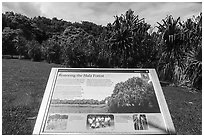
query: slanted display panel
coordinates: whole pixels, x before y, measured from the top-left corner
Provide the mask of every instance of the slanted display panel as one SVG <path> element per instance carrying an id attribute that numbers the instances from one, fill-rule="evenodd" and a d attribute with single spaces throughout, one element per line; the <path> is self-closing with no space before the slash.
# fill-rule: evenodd
<path id="1" fill-rule="evenodd" d="M 121 70 L 105 69 L 57 69 L 56 78 L 53 84 L 53 89 L 50 93 L 50 98 L 48 104 L 46 113 L 44 116 L 44 121 L 42 125 L 41 134 L 57 134 L 78 133 L 111 134 L 168 134 L 168 131 L 165 120 L 161 111 L 156 92 L 153 84 L 154 80 L 150 73 L 152 71 L 141 69 L 142 70 L 125 69 Z"/>

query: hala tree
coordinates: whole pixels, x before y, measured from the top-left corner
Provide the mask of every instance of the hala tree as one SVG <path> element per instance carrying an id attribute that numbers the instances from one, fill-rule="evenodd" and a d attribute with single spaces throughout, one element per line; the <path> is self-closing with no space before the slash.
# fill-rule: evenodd
<path id="1" fill-rule="evenodd" d="M 129 56 L 130 58 L 131 51 L 133 50 L 131 50 L 133 42 L 133 37 L 132 30 L 134 26 L 138 21 L 138 19 L 136 15 L 135 17 L 132 10 L 128 10 L 125 15 L 121 15 L 120 17 L 116 16 L 115 15 L 115 20 L 112 26 L 113 28 L 111 42 L 111 49 L 112 53 L 113 61 L 114 64 L 119 66 L 120 67 L 126 67 L 127 64 L 126 63 Z M 117 58 L 120 54 L 121 59 Z M 119 64 L 116 64 L 117 63 Z"/>
<path id="2" fill-rule="evenodd" d="M 187 67 L 185 71 L 187 81 L 188 79 L 190 83 L 193 87 L 194 87 L 198 89 L 202 89 L 202 49 L 201 45 L 195 49 L 192 50 L 187 53 L 186 52 L 187 58 Z"/>
<path id="3" fill-rule="evenodd" d="M 189 52 L 187 51 L 194 49 L 192 48 L 196 48 L 200 46 L 202 41 L 202 13 L 200 13 L 200 15 L 196 17 L 194 16 L 191 18 L 187 19 L 187 21 L 186 21 L 182 24 L 181 24 L 183 28 L 183 38 L 185 42 L 185 51 Z"/>
<path id="4" fill-rule="evenodd" d="M 115 20 L 111 27 L 112 27 L 112 36 L 110 40 L 111 46 L 112 56 L 113 60 L 113 64 L 119 67 L 135 67 L 131 65 L 136 63 L 136 67 L 138 65 L 140 61 L 147 54 L 143 55 L 145 53 L 145 49 L 149 49 L 149 47 L 148 42 L 146 42 L 148 34 L 147 32 L 150 27 L 150 25 L 146 23 L 145 24 L 144 18 L 140 19 L 139 20 L 139 16 L 135 16 L 133 11 L 130 8 L 125 14 L 124 16 L 123 14 L 120 16 L 115 16 Z"/>
<path id="5" fill-rule="evenodd" d="M 159 110 L 157 102 L 152 83 L 149 83 L 141 78 L 137 77 L 133 77 L 124 82 L 117 83 L 110 98 L 108 104 L 110 113 L 111 112 L 158 112 Z"/>
<path id="6" fill-rule="evenodd" d="M 160 56 L 158 68 L 159 75 L 162 79 L 177 83 L 178 82 L 182 79 L 183 73 L 184 68 L 185 68 L 183 59 L 184 57 L 184 44 L 183 46 L 184 41 L 182 33 L 182 27 L 180 22 L 180 18 L 177 18 L 176 20 L 171 16 L 167 16 L 166 18 L 162 20 L 163 22 L 162 24 L 158 22 L 159 26 L 158 27 L 158 31 L 161 36 L 160 46 L 160 50 L 159 55 Z"/>
<path id="7" fill-rule="evenodd" d="M 164 80 L 168 80 L 177 84 L 182 84 L 187 82 L 190 81 L 190 84 L 195 87 L 199 83 L 201 83 L 202 75 L 201 76 L 202 68 L 202 58 L 201 46 L 202 36 L 202 15 L 201 13 L 198 17 L 194 17 L 189 19 L 181 24 L 180 18 L 179 18 L 175 20 L 172 16 L 167 16 L 164 20 L 163 18 L 163 23 L 157 23 L 159 24 L 158 29 L 158 34 L 161 36 L 157 38 L 161 38 L 159 44 L 159 52 L 158 56 L 160 57 L 157 69 L 158 69 L 159 74 L 160 78 Z"/>
<path id="8" fill-rule="evenodd" d="M 184 24 L 185 36 L 189 38 L 186 39 L 186 46 L 187 44 L 186 50 L 186 63 L 185 76 L 186 80 L 190 82 L 191 86 L 192 86 L 198 89 L 202 89 L 202 14 L 198 15 L 200 16 L 195 17 L 195 16 L 192 18 L 187 20 Z"/>

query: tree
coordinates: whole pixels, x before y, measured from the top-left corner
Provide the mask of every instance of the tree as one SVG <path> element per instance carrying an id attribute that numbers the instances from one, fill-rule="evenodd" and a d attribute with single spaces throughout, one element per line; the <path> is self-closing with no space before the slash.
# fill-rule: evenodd
<path id="1" fill-rule="evenodd" d="M 194 87 L 200 90 L 201 88 L 202 90 L 202 48 L 201 44 L 198 48 L 194 48 L 193 50 L 188 52 L 187 55 L 187 62 L 186 62 L 188 67 L 187 67 L 185 71 L 187 81 L 188 79 L 190 83 L 193 87 Z"/>
<path id="2" fill-rule="evenodd" d="M 18 30 L 14 30 L 16 31 L 16 35 L 13 40 L 14 44 L 16 50 L 18 55 L 19 55 L 19 59 L 20 58 L 23 56 L 25 57 L 23 58 L 28 58 L 28 48 L 26 47 L 27 41 L 26 39 L 23 35 L 23 31 L 20 29 L 16 29 Z"/>
<path id="3" fill-rule="evenodd" d="M 167 16 L 166 18 L 162 20 L 163 22 L 161 25 L 158 21 L 159 26 L 158 27 L 158 31 L 160 34 L 161 35 L 160 48 L 159 56 L 160 56 L 158 68 L 159 75 L 161 79 L 170 81 L 178 84 L 179 81 L 182 80 L 183 76 L 184 68 L 185 68 L 185 64 L 183 60 L 184 56 L 184 40 L 182 34 L 182 27 L 180 21 L 180 17 L 175 20 L 174 19 L 172 16 Z"/>
<path id="4" fill-rule="evenodd" d="M 135 67 L 131 64 L 139 65 L 139 62 L 134 62 L 142 59 L 142 57 L 143 57 L 141 53 L 145 53 L 146 52 L 144 47 L 149 47 L 149 45 L 145 45 L 149 42 L 143 42 L 146 40 L 147 34 L 148 36 L 147 31 L 150 27 L 150 25 L 146 23 L 145 24 L 144 18 L 140 19 L 139 20 L 139 16 L 135 16 L 133 10 L 129 9 L 124 16 L 123 14 L 120 16 L 115 16 L 115 20 L 112 26 L 113 30 L 112 32 L 112 36 L 110 40 L 111 44 L 111 47 L 113 62 L 114 65 L 120 67 Z M 122 58 L 117 58 L 120 56 Z"/>
<path id="5" fill-rule="evenodd" d="M 28 47 L 27 49 L 26 45 L 28 41 L 25 39 L 26 38 L 20 35 L 17 35 L 14 41 L 15 41 L 15 47 L 20 59 L 23 55 L 25 57 L 23 58 L 28 58 Z"/>
<path id="6" fill-rule="evenodd" d="M 6 26 L 7 28 L 7 19 L 5 15 L 5 14 L 2 13 L 2 32 Z"/>
<path id="7" fill-rule="evenodd" d="M 63 49 L 63 57 L 65 65 L 71 67 L 90 67 L 91 61 L 92 61 L 91 57 L 94 49 L 93 45 L 94 43 L 94 37 L 85 32 L 84 30 L 80 28 L 76 28 L 72 26 L 69 26 L 64 32 L 62 36 L 61 46 Z"/>
<path id="8" fill-rule="evenodd" d="M 14 40 L 17 35 L 18 34 L 16 30 L 10 29 L 9 27 L 5 27 L 2 33 L 2 54 L 5 55 L 13 55 L 17 54 L 17 52 L 15 46 L 15 42 Z"/>
<path id="9" fill-rule="evenodd" d="M 32 29 L 31 23 L 31 19 L 26 16 L 16 13 L 10 12 L 6 12 L 4 15 L 4 16 L 6 19 L 6 23 L 7 27 L 11 27 L 10 28 L 15 30 L 17 29 L 21 29 L 23 31 L 23 35 L 26 39 L 31 40 L 33 38 Z"/>
<path id="10" fill-rule="evenodd" d="M 202 33 L 202 14 L 201 14 L 197 17 L 190 18 L 186 21 L 182 23 L 181 23 L 180 18 L 176 19 L 178 20 L 174 20 L 172 16 L 167 16 L 166 19 L 163 19 L 163 24 L 157 23 L 159 24 L 158 28 L 158 32 L 160 35 L 161 39 L 159 45 L 159 54 L 157 54 L 161 57 L 158 64 L 158 68 L 159 75 L 161 79 L 170 81 L 175 83 L 176 84 L 182 84 L 191 81 L 190 84 L 193 86 L 198 88 L 198 85 L 200 85 L 202 77 L 201 75 L 202 69 L 201 70 L 202 62 L 201 55 L 202 53 L 200 49 L 201 49 Z"/>
<path id="11" fill-rule="evenodd" d="M 94 53 L 93 54 L 94 58 L 94 62 L 95 66 L 102 68 L 108 68 L 112 66 L 113 68 L 113 64 L 110 63 L 111 59 L 111 54 L 110 45 L 109 47 L 110 43 L 109 40 L 111 36 L 110 35 L 111 31 L 107 29 L 109 28 L 104 28 L 102 32 L 101 31 L 101 35 L 96 39 L 94 46 L 93 44 L 94 49 Z"/>
<path id="12" fill-rule="evenodd" d="M 93 37 L 97 37 L 100 36 L 101 32 L 102 32 L 103 28 L 101 25 L 97 25 L 94 23 L 87 21 L 83 21 L 80 23 L 76 22 L 71 25 L 74 26 L 76 28 L 81 28 L 82 29 L 89 34 L 95 36 Z"/>
<path id="13" fill-rule="evenodd" d="M 48 39 L 47 41 L 43 42 L 42 47 L 43 49 L 42 50 L 44 57 L 45 61 L 46 59 L 48 63 L 56 63 L 58 64 L 63 63 L 62 56 L 62 50 L 60 44 L 61 40 L 60 36 L 56 35 L 52 36 L 54 37 Z"/>
<path id="14" fill-rule="evenodd" d="M 33 40 L 31 41 L 29 41 L 26 46 L 28 47 L 28 54 L 32 61 L 41 61 L 42 57 L 42 50 L 41 46 L 37 41 Z"/>
<path id="15" fill-rule="evenodd" d="M 181 24 L 183 28 L 183 35 L 182 35 L 185 42 L 185 51 L 188 52 L 188 51 L 194 49 L 192 48 L 196 48 L 200 46 L 202 42 L 202 13 L 199 13 L 201 14 L 196 17 L 194 16 L 191 18 L 187 19 L 187 21 L 186 21 L 182 24 Z"/>
<path id="16" fill-rule="evenodd" d="M 159 110 L 156 98 L 154 91 L 153 85 L 138 77 L 133 77 L 124 82 L 117 83 L 110 98 L 108 103 L 109 107 L 109 110 L 112 112 L 158 112 Z"/>
<path id="17" fill-rule="evenodd" d="M 184 83 L 186 81 L 193 87 L 198 89 L 202 89 L 202 13 L 196 17 L 194 15 L 193 17 L 189 19 L 183 24 L 184 34 L 183 36 L 186 38 L 185 41 L 185 50 L 186 54 L 185 55 L 186 59 L 185 64 L 186 64 L 185 75 L 185 79 Z"/>
<path id="18" fill-rule="evenodd" d="M 112 55 L 114 59 L 114 64 L 117 65 L 124 67 L 126 67 L 127 58 L 130 56 L 132 50 L 131 50 L 133 42 L 133 38 L 132 31 L 133 24 L 135 24 L 137 20 L 136 21 L 136 17 L 133 15 L 133 11 L 132 10 L 128 10 L 125 15 L 121 15 L 120 17 L 116 16 L 115 15 L 115 20 L 113 24 L 113 28 L 114 28 L 111 40 L 111 50 L 113 54 Z M 117 61 L 117 56 L 119 56 L 120 55 L 122 57 L 121 60 Z M 122 66 L 121 64 L 122 62 Z M 115 64 L 116 63 L 118 64 Z"/>

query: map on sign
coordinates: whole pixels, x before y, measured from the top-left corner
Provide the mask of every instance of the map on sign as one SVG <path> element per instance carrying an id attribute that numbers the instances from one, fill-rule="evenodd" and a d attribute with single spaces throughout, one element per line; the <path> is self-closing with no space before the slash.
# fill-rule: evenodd
<path id="1" fill-rule="evenodd" d="M 61 134 L 76 133 L 125 134 L 170 134 L 174 132 L 174 128 L 167 106 L 163 109 L 162 104 L 166 105 L 165 99 L 160 94 L 155 87 L 155 79 L 151 73 L 156 71 L 153 70 L 143 69 L 88 69 L 53 69 L 45 93 L 34 131 L 34 134 Z M 37 126 L 40 125 L 40 128 Z"/>

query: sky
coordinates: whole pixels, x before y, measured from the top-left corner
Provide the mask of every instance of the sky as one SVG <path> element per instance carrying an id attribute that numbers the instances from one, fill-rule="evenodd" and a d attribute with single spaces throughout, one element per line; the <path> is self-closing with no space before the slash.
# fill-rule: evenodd
<path id="1" fill-rule="evenodd" d="M 153 27 L 168 15 L 172 15 L 175 19 L 181 16 L 181 20 L 184 21 L 188 18 L 199 15 L 200 12 L 202 12 L 202 2 L 2 2 L 2 11 L 3 13 L 7 11 L 13 11 L 17 13 L 20 13 L 29 17 L 39 16 L 43 16 L 51 19 L 56 16 L 58 19 L 62 19 L 66 21 L 75 22 L 88 21 L 92 22 L 96 24 L 105 26 L 109 23 L 114 23 L 114 16 L 116 15 L 120 16 L 120 15 L 125 13 L 128 9 L 132 9 L 135 15 L 139 15 L 139 18 L 145 18 L 145 22 L 149 23 Z"/>

